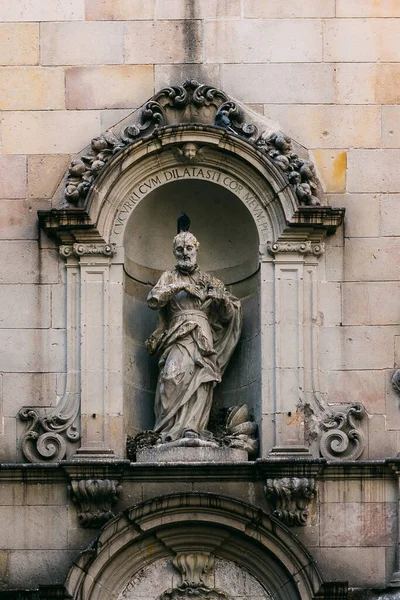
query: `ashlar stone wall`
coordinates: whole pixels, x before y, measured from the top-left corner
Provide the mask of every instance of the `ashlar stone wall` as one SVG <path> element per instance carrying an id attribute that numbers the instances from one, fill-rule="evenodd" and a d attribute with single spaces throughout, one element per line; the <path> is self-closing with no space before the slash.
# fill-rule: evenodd
<path id="1" fill-rule="evenodd" d="M 93 0 L 12 0 L 0 5 L 1 210 L 0 361 L 2 372 L 1 435 L 3 459 L 12 461 L 18 457 L 15 414 L 22 405 L 52 406 L 63 391 L 65 364 L 64 266 L 53 243 L 38 231 L 36 210 L 50 207 L 50 200 L 72 156 L 88 144 L 90 139 L 134 110 L 161 87 L 193 78 L 215 85 L 275 121 L 282 130 L 311 150 L 330 204 L 347 208 L 344 230 L 328 242 L 324 280 L 321 286 L 321 360 L 323 393 L 329 403 L 363 402 L 368 412 L 369 445 L 364 457 L 381 457 L 397 454 L 400 423 L 398 400 L 390 385 L 391 375 L 399 363 L 399 317 L 400 179 L 398 165 L 400 157 L 399 107 L 400 71 L 400 3 L 389 0 L 288 0 L 278 3 L 271 0 L 116 0 L 112 2 Z"/>
<path id="2" fill-rule="evenodd" d="M 51 208 L 52 197 L 72 158 L 95 136 L 136 109 L 160 88 L 190 78 L 214 85 L 275 122 L 279 128 L 311 151 L 330 205 L 346 207 L 345 226 L 326 241 L 326 252 L 321 264 L 319 335 L 322 397 L 329 404 L 363 402 L 368 414 L 363 422 L 367 443 L 362 459 L 394 458 L 400 449 L 400 402 L 391 385 L 391 377 L 400 364 L 400 5 L 399 0 L 4 0 L 0 2 L 0 423 L 0 462 L 22 461 L 18 441 L 24 425 L 15 417 L 22 406 L 54 407 L 64 390 L 66 362 L 65 309 L 65 266 L 55 243 L 38 229 L 37 210 Z M 308 526 L 296 533 L 317 559 L 327 579 L 347 580 L 356 587 L 385 587 L 396 567 L 397 489 L 389 466 L 381 483 L 343 473 L 319 483 Z M 67 495 L 67 477 L 59 475 L 44 487 L 8 474 L 1 489 L 1 523 L 12 524 L 1 536 L 0 573 L 2 587 L 34 586 L 38 583 L 62 583 L 69 562 L 94 536 L 78 528 L 76 511 Z M 140 488 L 127 485 L 118 510 L 149 494 L 160 493 L 158 483 Z M 265 509 L 261 483 L 257 492 L 245 499 Z M 219 493 L 238 495 L 236 487 L 220 484 Z"/>

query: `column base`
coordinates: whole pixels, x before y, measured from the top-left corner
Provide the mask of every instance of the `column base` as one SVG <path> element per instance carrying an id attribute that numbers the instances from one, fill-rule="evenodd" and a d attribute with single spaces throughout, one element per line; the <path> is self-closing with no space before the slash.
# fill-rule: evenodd
<path id="1" fill-rule="evenodd" d="M 111 449 L 106 447 L 96 446 L 88 446 L 79 448 L 76 452 L 71 458 L 71 460 L 120 460 L 120 458 L 116 456 L 115 452 Z"/>
<path id="2" fill-rule="evenodd" d="M 269 454 L 269 458 L 273 458 L 300 457 L 311 458 L 313 457 L 309 449 L 305 446 L 298 446 L 292 445 L 294 446 L 288 445 L 290 446 L 276 446 L 272 448 Z"/>

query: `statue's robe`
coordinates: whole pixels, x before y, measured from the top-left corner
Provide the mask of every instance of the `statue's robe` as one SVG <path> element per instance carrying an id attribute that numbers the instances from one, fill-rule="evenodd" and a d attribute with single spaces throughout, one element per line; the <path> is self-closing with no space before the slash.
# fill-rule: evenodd
<path id="1" fill-rule="evenodd" d="M 155 404 L 156 421 L 154 430 L 160 433 L 163 442 L 176 440 L 184 435 L 185 430 L 195 431 L 201 435 L 205 435 L 210 413 L 214 386 L 219 382 L 240 337 L 242 322 L 242 311 L 240 302 L 226 290 L 222 282 L 197 268 L 192 274 L 184 274 L 177 268 L 164 272 L 159 280 L 148 296 L 148 304 L 151 309 L 159 309 L 158 326 L 146 343 L 150 352 L 159 354 L 159 377 L 156 391 Z M 174 294 L 172 286 L 181 282 L 196 285 L 202 292 L 204 299 L 200 299 L 183 291 Z M 206 298 L 208 288 L 218 289 L 222 295 L 220 299 Z"/>

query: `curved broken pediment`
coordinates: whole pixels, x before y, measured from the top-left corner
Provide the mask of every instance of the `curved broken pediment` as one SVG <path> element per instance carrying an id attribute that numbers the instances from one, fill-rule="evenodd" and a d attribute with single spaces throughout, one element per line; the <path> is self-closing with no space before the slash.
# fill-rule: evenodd
<path id="1" fill-rule="evenodd" d="M 72 161 L 66 178 L 64 194 L 66 203 L 75 206 L 82 206 L 98 176 L 114 156 L 127 147 L 151 136 L 157 136 L 163 128 L 196 123 L 217 127 L 234 136 L 238 136 L 258 149 L 265 159 L 273 162 L 284 174 L 295 193 L 299 205 L 321 205 L 321 191 L 313 163 L 306 157 L 304 149 L 299 146 L 295 148 L 292 140 L 281 132 L 274 130 L 270 123 L 263 122 L 260 117 L 250 112 L 222 91 L 192 80 L 186 81 L 183 85 L 164 88 L 147 101 L 144 106 L 119 124 L 93 139 L 87 151 Z M 181 156 L 190 163 L 190 148 L 185 148 Z"/>

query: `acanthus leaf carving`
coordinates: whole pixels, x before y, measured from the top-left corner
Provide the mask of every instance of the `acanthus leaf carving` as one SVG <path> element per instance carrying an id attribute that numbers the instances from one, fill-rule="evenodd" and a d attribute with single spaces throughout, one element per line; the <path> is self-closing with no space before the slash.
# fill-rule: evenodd
<path id="1" fill-rule="evenodd" d="M 321 428 L 327 430 L 323 434 L 320 440 L 320 452 L 322 456 L 328 460 L 355 460 L 361 456 L 365 446 L 365 437 L 363 432 L 356 422 L 362 420 L 365 415 L 365 410 L 362 404 L 357 403 L 349 406 L 344 410 L 339 411 L 331 415 L 321 424 Z"/>
<path id="2" fill-rule="evenodd" d="M 317 194 L 318 186 L 316 171 L 312 161 L 301 158 L 294 152 L 291 139 L 280 132 L 263 131 L 259 136 L 258 128 L 255 124 L 245 122 L 242 108 L 221 90 L 189 79 L 181 85 L 163 88 L 144 105 L 138 114 L 137 121 L 126 126 L 121 132 L 115 133 L 109 130 L 91 140 L 91 148 L 87 154 L 73 159 L 70 165 L 66 179 L 64 196 L 67 204 L 77 206 L 83 203 L 93 184 L 111 158 L 121 150 L 145 137 L 158 134 L 158 130 L 162 127 L 179 123 L 195 123 L 200 108 L 213 106 L 214 111 L 209 114 L 209 125 L 220 127 L 250 142 L 282 171 L 295 193 L 300 205 L 313 206 L 320 204 Z M 171 111 L 175 115 L 170 119 Z"/>
<path id="3" fill-rule="evenodd" d="M 315 480 L 310 478 L 284 477 L 284 478 L 267 479 L 265 489 L 267 498 L 270 502 L 273 508 L 273 515 L 288 526 L 302 526 L 306 525 L 309 514 L 308 508 L 311 501 L 315 494 L 316 488 Z"/>
<path id="4" fill-rule="evenodd" d="M 207 553 L 184 553 L 176 555 L 171 562 L 181 575 L 181 584 L 171 589 L 166 590 L 157 600 L 188 600 L 194 598 L 212 600 L 230 600 L 227 594 L 221 590 L 209 587 L 205 582 L 206 575 L 214 568 L 214 556 Z"/>
<path id="5" fill-rule="evenodd" d="M 78 518 L 81 525 L 86 528 L 97 528 L 102 526 L 115 516 L 111 508 L 117 503 L 122 488 L 118 481 L 106 479 L 84 479 L 82 480 L 72 480 L 70 488 L 73 501 L 76 503 L 78 511 Z"/>

